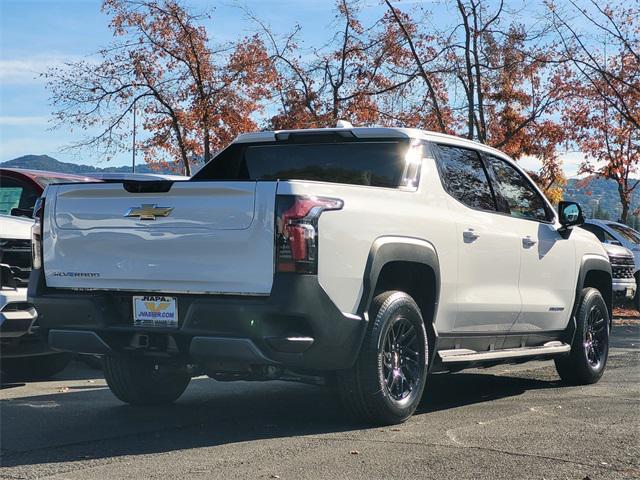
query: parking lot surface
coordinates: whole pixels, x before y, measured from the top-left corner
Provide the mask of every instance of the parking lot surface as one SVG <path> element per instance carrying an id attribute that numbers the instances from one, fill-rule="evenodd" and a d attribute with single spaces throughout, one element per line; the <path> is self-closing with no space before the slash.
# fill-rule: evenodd
<path id="1" fill-rule="evenodd" d="M 1 451 L 0 478 L 104 479 L 317 478 L 369 479 L 376 478 L 499 479 L 601 479 L 640 478 L 640 328 L 636 325 L 614 327 L 608 367 L 600 383 L 586 387 L 570 387 L 560 384 L 552 362 L 540 362 L 433 376 L 420 409 L 407 423 L 396 427 L 370 428 L 350 422 L 341 412 L 335 392 L 327 388 L 281 382 L 255 383 L 221 383 L 202 377 L 193 380 L 184 396 L 170 407 L 134 408 L 120 403 L 109 391 L 100 373 L 76 362 L 54 379 L 44 382 L 4 385 L 0 391 Z"/>

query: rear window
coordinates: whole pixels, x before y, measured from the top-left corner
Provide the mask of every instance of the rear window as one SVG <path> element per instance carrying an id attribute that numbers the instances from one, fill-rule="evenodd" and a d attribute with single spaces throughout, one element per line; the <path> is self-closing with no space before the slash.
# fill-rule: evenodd
<path id="1" fill-rule="evenodd" d="M 32 210 L 35 203 L 40 194 L 33 186 L 21 180 L 5 176 L 0 176 L 0 215 L 13 215 L 17 216 L 24 215 L 30 216 L 30 210 Z"/>
<path id="2" fill-rule="evenodd" d="M 8 187 L 0 186 L 0 214 L 5 215 L 10 215 L 12 210 L 12 209 L 20 207 L 19 206 L 23 191 L 23 187 Z"/>
<path id="3" fill-rule="evenodd" d="M 357 142 L 328 143 L 280 144 L 276 143 L 247 145 L 235 144 L 230 146 L 209 162 L 201 171 L 194 175 L 193 180 L 305 180 L 382 187 L 396 187 L 401 186 L 406 167 L 405 156 L 408 146 L 408 142 L 394 141 Z"/>

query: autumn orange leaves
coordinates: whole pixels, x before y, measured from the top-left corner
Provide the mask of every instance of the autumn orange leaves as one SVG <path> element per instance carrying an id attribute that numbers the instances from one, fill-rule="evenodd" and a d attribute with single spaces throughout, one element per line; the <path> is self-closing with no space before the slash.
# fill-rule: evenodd
<path id="1" fill-rule="evenodd" d="M 335 20 L 323 43 L 311 46 L 303 42 L 305 33 L 300 26 L 279 26 L 278 32 L 250 11 L 243 12 L 256 33 L 227 44 L 218 42 L 212 30 L 204 27 L 217 21 L 175 0 L 106 0 L 103 5 L 115 37 L 114 43 L 97 53 L 95 62 L 76 62 L 46 73 L 58 125 L 84 128 L 89 134 L 75 146 L 96 148 L 102 155 L 129 148 L 130 114 L 135 104 L 145 130 L 137 146 L 151 165 L 159 165 L 189 174 L 195 166 L 209 159 L 239 133 L 264 128 L 278 129 L 334 126 L 339 118 L 357 125 L 408 126 L 462 135 L 499 148 L 517 159 L 528 155 L 540 159 L 541 167 L 533 176 L 553 201 L 561 199 L 564 178 L 558 152 L 571 148 L 589 154 L 582 171 L 622 180 L 632 174 L 638 161 L 638 138 L 640 75 L 638 7 L 604 7 L 592 0 L 563 0 L 560 6 L 549 2 L 530 11 L 515 11 L 499 0 L 459 0 L 429 5 L 438 12 L 425 11 L 420 4 L 382 0 L 376 8 L 379 15 L 372 19 L 368 6 L 354 0 L 337 0 Z M 622 183 L 622 190 L 628 193 L 632 186 Z"/>

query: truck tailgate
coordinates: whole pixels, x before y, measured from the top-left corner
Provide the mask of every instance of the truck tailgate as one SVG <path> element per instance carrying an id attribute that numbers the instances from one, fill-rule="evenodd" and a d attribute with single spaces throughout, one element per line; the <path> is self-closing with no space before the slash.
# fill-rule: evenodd
<path id="1" fill-rule="evenodd" d="M 127 191 L 122 183 L 78 184 L 52 186 L 47 190 L 43 242 L 45 279 L 48 286 L 58 288 L 122 290 L 144 292 L 237 294 L 264 295 L 270 293 L 273 279 L 275 182 L 235 181 L 175 181 L 169 190 L 138 193 Z"/>

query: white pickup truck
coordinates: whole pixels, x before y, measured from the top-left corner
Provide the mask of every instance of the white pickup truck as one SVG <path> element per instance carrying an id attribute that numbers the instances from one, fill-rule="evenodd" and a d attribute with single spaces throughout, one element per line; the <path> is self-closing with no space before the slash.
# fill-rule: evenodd
<path id="1" fill-rule="evenodd" d="M 372 422 L 397 423 L 411 416 L 420 401 L 428 373 L 533 359 L 554 359 L 561 378 L 573 384 L 597 382 L 606 367 L 611 311 L 611 268 L 605 250 L 592 234 L 572 227 L 583 223 L 579 205 L 562 201 L 557 214 L 525 173 L 501 152 L 467 140 L 419 130 L 392 128 L 338 128 L 253 133 L 242 135 L 188 181 L 127 181 L 112 183 L 51 185 L 37 209 L 38 222 L 34 228 L 34 265 L 28 292 L 53 349 L 105 355 L 105 376 L 116 397 L 133 404 L 172 402 L 184 392 L 192 375 L 204 373 L 219 380 L 335 378 L 341 397 L 354 415 Z"/>

